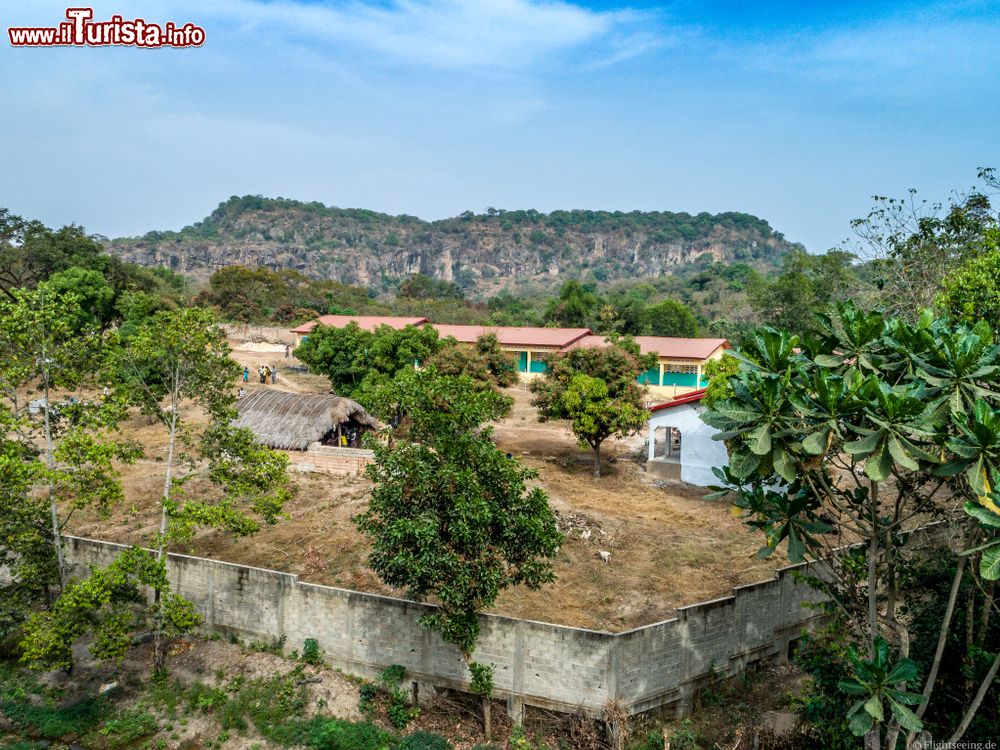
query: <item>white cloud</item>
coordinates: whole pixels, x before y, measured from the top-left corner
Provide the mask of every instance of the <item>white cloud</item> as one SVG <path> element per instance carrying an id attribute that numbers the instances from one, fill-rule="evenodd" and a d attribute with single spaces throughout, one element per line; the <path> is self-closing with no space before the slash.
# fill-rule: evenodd
<path id="1" fill-rule="evenodd" d="M 344 3 L 306 3 L 289 0 L 219 0 L 192 6 L 191 13 L 227 17 L 258 32 L 290 30 L 323 42 L 343 45 L 355 52 L 374 52 L 391 60 L 440 68 L 494 67 L 508 70 L 531 65 L 549 56 L 595 45 L 597 55 L 623 58 L 637 54 L 650 46 L 652 16 L 631 11 L 596 11 L 558 0 L 392 0 L 384 5 L 356 0 Z"/>

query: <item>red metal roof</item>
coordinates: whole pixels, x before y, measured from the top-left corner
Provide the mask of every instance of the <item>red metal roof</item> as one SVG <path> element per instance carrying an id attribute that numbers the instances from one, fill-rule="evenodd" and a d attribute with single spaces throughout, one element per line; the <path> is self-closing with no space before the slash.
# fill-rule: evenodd
<path id="1" fill-rule="evenodd" d="M 474 343 L 481 335 L 493 333 L 501 345 L 514 346 L 539 347 L 561 349 L 591 333 L 590 329 L 583 328 L 575 329 L 535 327 L 521 327 L 433 324 L 442 338 L 452 336 L 459 342 Z"/>
<path id="2" fill-rule="evenodd" d="M 702 388 L 675 397 L 671 400 L 667 402 L 650 407 L 650 411 L 653 412 L 667 409 L 685 404 L 696 402 L 701 400 L 705 394 L 707 388 Z"/>
<path id="3" fill-rule="evenodd" d="M 720 348 L 729 348 L 729 343 L 726 339 L 661 337 L 651 336 L 634 336 L 634 340 L 639 346 L 642 354 L 655 353 L 658 357 L 676 360 L 680 359 L 699 360 L 706 360 Z M 574 342 L 571 348 L 581 347 L 596 348 L 608 345 L 605 336 L 591 335 L 582 338 Z"/>
<path id="4" fill-rule="evenodd" d="M 421 325 L 429 322 L 426 317 L 365 316 L 334 315 L 326 315 L 290 330 L 294 333 L 304 334 L 309 332 L 318 324 L 339 328 L 344 327 L 353 322 L 363 329 L 371 332 L 383 324 L 398 330 L 410 325 Z"/>

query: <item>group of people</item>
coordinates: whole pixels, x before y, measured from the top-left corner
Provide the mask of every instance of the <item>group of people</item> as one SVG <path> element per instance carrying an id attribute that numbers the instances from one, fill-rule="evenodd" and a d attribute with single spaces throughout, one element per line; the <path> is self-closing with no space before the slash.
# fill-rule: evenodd
<path id="1" fill-rule="evenodd" d="M 277 369 L 273 366 L 261 365 L 257 371 L 260 384 L 276 384 L 278 379 Z M 247 366 L 243 368 L 242 381 L 245 384 L 249 382 L 250 372 Z"/>

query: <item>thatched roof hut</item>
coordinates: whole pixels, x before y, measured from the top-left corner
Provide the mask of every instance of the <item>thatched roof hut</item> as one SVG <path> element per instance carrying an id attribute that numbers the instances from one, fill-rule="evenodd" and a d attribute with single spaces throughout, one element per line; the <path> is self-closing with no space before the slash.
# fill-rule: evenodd
<path id="1" fill-rule="evenodd" d="M 361 405 L 350 399 L 334 395 L 311 394 L 307 395 L 264 389 L 255 389 L 234 404 L 238 414 L 233 426 L 249 428 L 256 434 L 259 442 L 270 447 L 287 450 L 306 450 L 310 443 L 323 440 L 338 428 L 345 429 L 349 426 L 364 428 L 374 428 L 378 426 L 377 420 L 366 412 Z"/>

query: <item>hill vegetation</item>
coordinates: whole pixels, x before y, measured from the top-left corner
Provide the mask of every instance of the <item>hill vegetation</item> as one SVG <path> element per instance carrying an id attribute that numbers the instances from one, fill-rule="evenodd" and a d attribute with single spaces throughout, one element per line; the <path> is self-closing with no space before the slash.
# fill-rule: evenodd
<path id="1" fill-rule="evenodd" d="M 484 298 L 504 289 L 548 290 L 570 277 L 595 283 L 651 278 L 714 262 L 744 262 L 760 270 L 774 269 L 784 254 L 800 246 L 789 242 L 762 219 L 745 213 L 621 212 L 578 210 L 544 213 L 534 210 L 508 211 L 490 208 L 480 215 L 467 211 L 456 217 L 431 222 L 407 215 L 393 216 L 363 209 L 344 209 L 280 198 L 236 195 L 218 206 L 206 219 L 176 232 L 153 231 L 139 237 L 107 241 L 108 252 L 140 265 L 164 267 L 205 278 L 218 268 L 235 265 L 297 270 L 311 277 L 370 287 L 378 293 L 395 291 L 408 277 L 419 274 L 457 285 L 471 298 Z"/>

